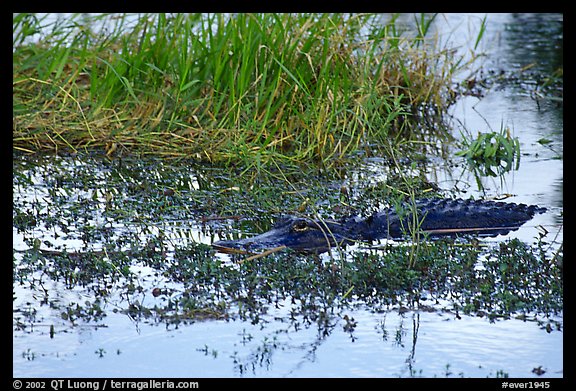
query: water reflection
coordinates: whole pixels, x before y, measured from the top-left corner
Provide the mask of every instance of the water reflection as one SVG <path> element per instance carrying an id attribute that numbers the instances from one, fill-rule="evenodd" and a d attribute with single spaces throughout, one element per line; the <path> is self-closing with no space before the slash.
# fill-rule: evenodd
<path id="1" fill-rule="evenodd" d="M 487 18 L 487 29 L 481 45 L 487 54 L 485 68 L 494 70 L 494 76 L 503 71 L 504 77 L 493 76 L 497 81 L 485 95 L 460 99 L 450 111 L 454 117 L 455 133 L 475 137 L 478 132 L 488 133 L 499 130 L 502 126 L 510 128 L 513 136 L 519 138 L 521 145 L 520 168 L 498 178 L 483 177 L 479 186 L 474 187 L 476 181 L 469 171 L 456 165 L 447 165 L 444 169 L 436 170 L 432 165 L 431 178 L 441 185 L 449 188 L 453 186 L 466 193 L 478 196 L 499 197 L 511 194 L 513 201 L 553 206 L 542 220 L 535 222 L 562 236 L 563 180 L 563 111 L 561 82 L 550 90 L 545 85 L 563 65 L 563 14 L 489 14 Z M 462 28 L 463 35 L 454 34 L 460 41 L 469 42 L 471 36 Z M 458 15 L 450 14 L 447 19 L 453 27 L 457 25 Z M 469 18 L 480 18 L 476 15 Z"/>
<path id="2" fill-rule="evenodd" d="M 563 15 L 550 13 L 513 13 L 508 16 L 510 22 L 505 22 L 502 37 L 503 47 L 497 49 L 498 54 L 507 54 L 491 56 L 491 60 L 504 69 L 519 69 L 533 65 L 535 70 L 541 72 L 545 75 L 563 67 Z"/>

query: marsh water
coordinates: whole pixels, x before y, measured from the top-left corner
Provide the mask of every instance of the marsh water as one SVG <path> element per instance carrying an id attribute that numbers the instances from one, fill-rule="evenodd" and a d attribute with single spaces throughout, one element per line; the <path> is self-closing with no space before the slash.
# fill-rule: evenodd
<path id="1" fill-rule="evenodd" d="M 202 316 L 183 322 L 168 322 L 155 316 L 145 317 L 132 309 L 165 305 L 167 298 L 162 292 L 182 290 L 180 281 L 168 280 L 162 269 L 145 262 L 135 262 L 124 266 L 137 277 L 136 289 L 112 290 L 107 280 L 90 287 L 51 277 L 51 270 L 36 270 L 29 281 L 13 281 L 13 377 L 497 377 L 563 377 L 563 312 L 496 318 L 456 313 L 445 299 L 433 300 L 430 292 L 417 307 L 393 303 L 375 306 L 360 301 L 319 314 L 293 315 L 294 297 L 275 297 L 258 316 Z M 548 210 L 506 237 L 483 239 L 489 246 L 514 237 L 531 244 L 543 236 L 552 252 L 563 242 L 563 107 L 560 100 L 537 89 L 534 78 L 547 76 L 562 66 L 563 16 L 554 14 L 489 14 L 483 40 L 485 69 L 500 72 L 506 81 L 489 88 L 484 95 L 460 98 L 451 109 L 454 137 L 499 129 L 504 123 L 520 141 L 522 154 L 519 168 L 499 177 L 478 178 L 453 153 L 457 150 L 447 145 L 448 159 L 434 159 L 426 166 L 428 180 L 443 189 L 458 190 L 460 197 L 508 196 L 507 201 L 545 206 Z M 240 191 L 230 185 L 232 173 L 205 166 L 185 166 L 154 160 L 131 164 L 132 171 L 141 173 L 129 179 L 118 163 L 92 156 L 30 157 L 14 155 L 14 207 L 34 209 L 38 217 L 59 219 L 28 230 L 13 226 L 13 250 L 20 251 L 35 246 L 63 246 L 70 251 L 79 250 L 92 238 L 85 226 L 107 226 L 111 236 L 95 238 L 103 244 L 124 235 L 128 238 L 166 233 L 168 243 L 195 243 L 208 245 L 233 228 L 238 235 L 255 233 L 264 228 L 244 221 L 233 225 L 220 221 L 201 221 L 203 207 L 208 212 L 209 197 L 195 196 L 203 191 L 234 196 Z M 123 224 L 106 215 L 107 205 L 122 197 L 105 184 L 112 179 L 131 182 L 122 198 L 128 214 L 151 184 L 138 183 L 139 177 L 154 182 L 153 189 L 170 189 L 193 202 L 163 204 L 165 193 L 158 194 L 156 208 L 147 215 L 118 215 Z M 439 37 L 464 52 L 474 43 L 483 15 L 451 15 L 438 16 L 433 23 Z M 346 180 L 325 185 L 353 187 L 360 177 L 375 183 L 386 175 L 387 162 L 372 156 L 351 170 Z M 56 199 L 68 205 L 68 212 L 54 215 Z M 141 223 L 151 216 L 163 216 L 156 226 Z M 235 262 L 227 255 L 211 255 L 226 265 Z M 21 267 L 22 252 L 14 252 L 14 268 Z M 241 215 L 243 205 L 237 205 L 236 213 Z M 89 211 L 89 218 L 78 214 Z"/>

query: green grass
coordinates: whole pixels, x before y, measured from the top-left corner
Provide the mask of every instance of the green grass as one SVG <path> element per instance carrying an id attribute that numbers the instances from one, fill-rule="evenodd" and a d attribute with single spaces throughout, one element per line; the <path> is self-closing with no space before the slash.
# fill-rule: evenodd
<path id="1" fill-rule="evenodd" d="M 423 115 L 441 115 L 453 99 L 450 89 L 453 75 L 467 66 L 450 48 L 439 48 L 436 38 L 426 38 L 434 16 L 422 15 L 414 18 L 412 30 L 400 27 L 397 14 L 384 21 L 380 15 L 304 14 L 241 14 L 230 16 L 218 14 L 162 14 L 127 17 L 122 15 L 74 16 L 54 22 L 27 14 L 17 14 L 13 19 L 13 149 L 29 152 L 44 150 L 55 151 L 104 150 L 110 155 L 129 153 L 152 154 L 167 157 L 191 157 L 212 162 L 248 165 L 266 165 L 273 159 L 285 164 L 318 163 L 331 167 L 361 148 L 385 152 L 383 145 L 406 145 L 421 141 L 425 132 L 417 124 Z M 38 42 L 31 42 L 29 36 L 43 30 Z M 108 27 L 104 31 L 93 27 L 100 23 Z"/>

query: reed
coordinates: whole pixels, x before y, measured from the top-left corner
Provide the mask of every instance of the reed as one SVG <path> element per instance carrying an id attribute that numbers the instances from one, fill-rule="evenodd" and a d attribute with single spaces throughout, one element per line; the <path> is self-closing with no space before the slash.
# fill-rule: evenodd
<path id="1" fill-rule="evenodd" d="M 21 151 L 104 150 L 110 155 L 125 153 L 153 154 L 168 157 L 191 157 L 212 162 L 244 165 L 267 164 L 273 159 L 284 164 L 318 163 L 331 167 L 362 147 L 386 152 L 380 145 L 408 143 L 422 136 L 416 121 L 431 108 L 436 115 L 443 113 L 453 97 L 450 92 L 453 75 L 463 67 L 452 50 L 438 48 L 434 39 L 425 39 L 433 16 L 416 17 L 412 30 L 400 28 L 396 14 L 386 20 L 380 15 L 304 14 L 185 14 L 72 16 L 64 20 L 51 21 L 27 14 L 18 14 L 13 19 L 13 148 Z M 29 39 L 40 31 L 44 32 L 36 42 Z"/>

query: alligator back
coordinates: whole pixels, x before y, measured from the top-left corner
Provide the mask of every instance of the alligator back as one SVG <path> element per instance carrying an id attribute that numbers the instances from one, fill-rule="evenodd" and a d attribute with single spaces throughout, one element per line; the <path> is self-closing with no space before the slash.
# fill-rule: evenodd
<path id="1" fill-rule="evenodd" d="M 447 199 L 424 199 L 416 202 L 416 206 L 419 230 L 426 232 L 432 236 L 441 236 L 471 233 L 476 235 L 491 236 L 503 235 L 517 229 L 536 214 L 546 212 L 545 208 L 531 205 L 479 200 Z M 405 236 L 415 225 L 414 215 L 410 212 L 410 208 L 406 207 L 403 211 L 397 211 L 394 207 L 373 216 L 370 224 L 374 227 L 378 225 L 384 226 L 373 239 L 386 238 L 384 237 L 399 238 Z"/>

